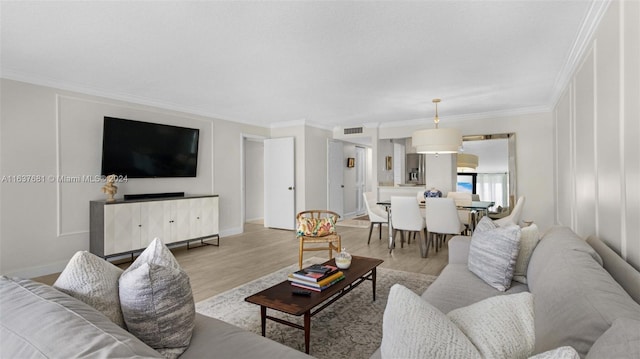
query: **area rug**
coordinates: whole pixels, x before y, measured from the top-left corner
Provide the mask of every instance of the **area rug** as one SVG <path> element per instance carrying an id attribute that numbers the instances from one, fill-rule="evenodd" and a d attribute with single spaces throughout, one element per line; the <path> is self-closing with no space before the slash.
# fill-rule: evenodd
<path id="1" fill-rule="evenodd" d="M 372 302 L 371 282 L 365 282 L 340 299 L 326 308 L 311 319 L 310 355 L 319 358 L 333 359 L 344 358 L 368 358 L 379 347 L 382 336 L 382 319 L 390 288 L 394 283 L 399 283 L 420 294 L 435 280 L 436 276 L 401 271 L 382 268 L 377 268 L 377 280 L 376 301 Z M 258 279 L 197 303 L 195 308 L 198 313 L 220 319 L 260 335 L 260 306 L 245 302 L 244 298 L 278 283 L 285 279 L 287 275 L 298 268 L 297 263 Z M 304 352 L 304 331 L 267 320 L 266 337 Z M 268 315 L 279 317 L 302 324 L 302 317 L 295 317 L 268 309 Z M 305 261 L 304 266 L 314 263 L 322 263 L 324 259 L 314 257 Z"/>

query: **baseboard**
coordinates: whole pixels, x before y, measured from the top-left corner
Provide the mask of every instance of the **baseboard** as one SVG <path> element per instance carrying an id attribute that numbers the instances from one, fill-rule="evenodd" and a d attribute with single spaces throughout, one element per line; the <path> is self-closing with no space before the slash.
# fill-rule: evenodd
<path id="1" fill-rule="evenodd" d="M 239 234 L 243 233 L 243 228 L 241 227 L 233 227 L 235 228 L 231 228 L 220 231 L 220 237 L 224 238 L 225 237 Z"/>
<path id="2" fill-rule="evenodd" d="M 12 272 L 2 273 L 8 277 L 31 278 L 43 276 L 62 272 L 69 260 L 63 260 L 65 261 L 60 261 L 41 266 L 32 267 L 20 269 Z"/>

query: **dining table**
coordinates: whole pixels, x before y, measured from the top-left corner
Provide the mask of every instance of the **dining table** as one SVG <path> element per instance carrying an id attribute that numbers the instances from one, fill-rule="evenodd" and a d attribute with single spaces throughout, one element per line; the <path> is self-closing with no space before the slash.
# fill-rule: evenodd
<path id="1" fill-rule="evenodd" d="M 469 219 L 471 233 L 473 233 L 476 225 L 482 217 L 488 214 L 489 208 L 495 205 L 495 202 L 491 201 L 472 201 L 470 205 L 465 205 L 457 206 L 458 209 L 463 209 L 470 210 L 470 221 Z M 388 225 L 388 233 L 389 237 L 388 242 L 389 254 L 393 251 L 395 244 L 393 233 L 391 202 L 392 201 L 389 200 L 383 201 L 376 202 L 376 204 L 384 207 L 387 213 Z M 425 201 L 420 201 L 419 204 L 422 216 L 425 217 Z"/>

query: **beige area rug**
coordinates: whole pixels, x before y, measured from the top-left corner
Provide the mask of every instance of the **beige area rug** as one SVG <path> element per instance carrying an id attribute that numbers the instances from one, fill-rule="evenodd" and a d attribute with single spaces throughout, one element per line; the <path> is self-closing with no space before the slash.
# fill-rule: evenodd
<path id="1" fill-rule="evenodd" d="M 420 294 L 435 280 L 435 276 L 388 269 L 377 268 L 377 280 L 376 301 L 372 302 L 371 282 L 365 282 L 340 299 L 326 308 L 311 319 L 310 355 L 319 358 L 333 359 L 346 358 L 368 358 L 380 346 L 382 335 L 382 319 L 390 288 L 394 283 L 399 283 Z M 297 269 L 297 263 L 238 287 L 200 302 L 196 303 L 196 312 L 216 318 L 261 335 L 260 307 L 244 301 L 244 298 L 278 283 L 286 278 L 288 274 Z M 266 337 L 304 352 L 304 331 L 271 321 L 267 321 Z M 302 317 L 295 317 L 268 309 L 268 315 L 284 318 L 302 325 Z M 324 259 L 314 257 L 305 261 L 305 266 L 314 263 L 322 263 Z"/>

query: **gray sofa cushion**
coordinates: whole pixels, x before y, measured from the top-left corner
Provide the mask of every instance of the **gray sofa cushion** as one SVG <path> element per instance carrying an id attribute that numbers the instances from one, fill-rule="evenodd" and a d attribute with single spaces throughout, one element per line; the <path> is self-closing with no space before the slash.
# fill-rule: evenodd
<path id="1" fill-rule="evenodd" d="M 510 288 L 504 292 L 500 292 L 486 283 L 474 274 L 469 271 L 466 264 L 449 264 L 443 270 L 436 281 L 429 286 L 426 291 L 422 294 L 422 298 L 437 308 L 444 313 L 448 313 L 452 310 L 470 305 L 487 298 L 498 295 L 511 294 L 528 291 L 527 285 L 517 282 L 513 282 Z"/>
<path id="2" fill-rule="evenodd" d="M 531 258 L 527 274 L 529 289 L 534 294 L 536 341 L 535 353 L 539 353 L 566 345 L 572 346 L 583 358 L 592 345 L 611 325 L 618 318 L 624 317 L 640 319 L 640 307 L 603 268 L 601 258 L 587 243 L 568 228 L 564 227 L 556 227 L 547 232 L 537 246 Z"/>
<path id="3" fill-rule="evenodd" d="M 160 354 L 114 323 L 103 314 L 86 304 L 49 286 L 29 280 L 8 278 L 3 276 L 0 280 L 0 337 L 2 341 L 0 352 L 0 358 L 65 358 L 84 357 L 107 358 L 162 358 Z"/>
<path id="4" fill-rule="evenodd" d="M 189 347 L 180 357 L 180 359 L 223 358 L 273 358 L 282 359 L 311 358 L 309 355 L 274 341 L 247 331 L 235 326 L 217 319 L 205 316 L 200 314 L 196 314 L 195 322 L 195 326 Z"/>
<path id="5" fill-rule="evenodd" d="M 640 273 L 598 238 L 592 236 L 587 239 L 587 243 L 597 252 L 602 260 L 603 266 L 636 302 L 640 303 Z"/>
<path id="6" fill-rule="evenodd" d="M 627 318 L 619 318 L 613 324 L 594 344 L 591 348 L 586 358 L 589 359 L 609 358 L 622 359 L 635 359 L 640 358 L 640 321 Z"/>

